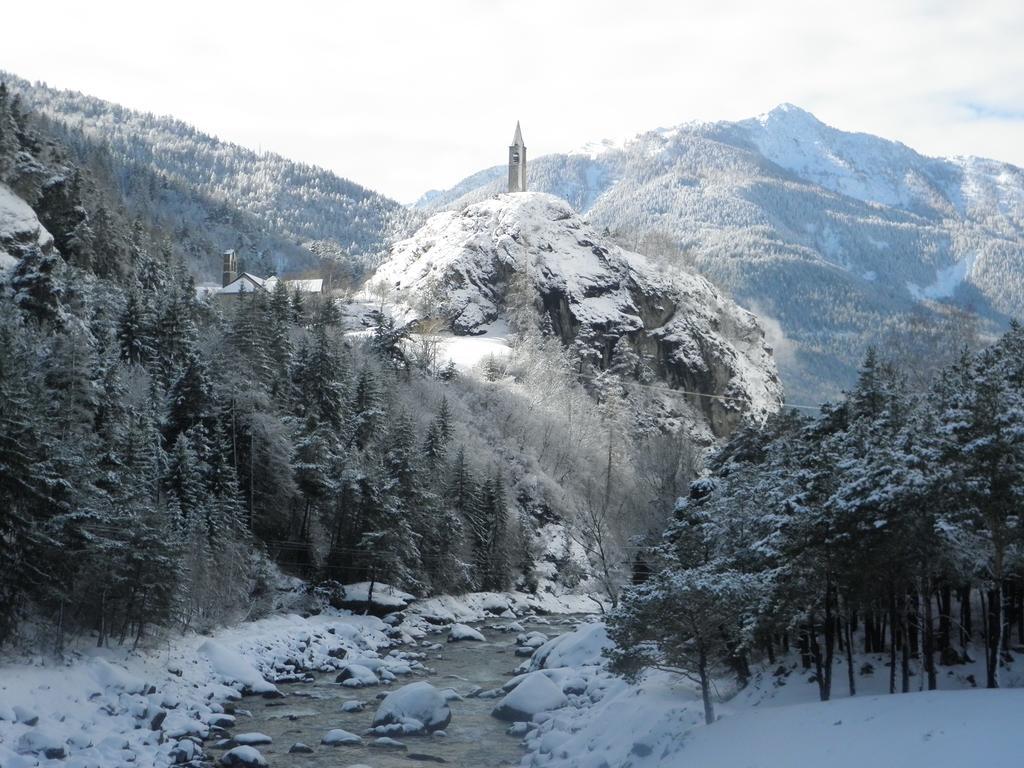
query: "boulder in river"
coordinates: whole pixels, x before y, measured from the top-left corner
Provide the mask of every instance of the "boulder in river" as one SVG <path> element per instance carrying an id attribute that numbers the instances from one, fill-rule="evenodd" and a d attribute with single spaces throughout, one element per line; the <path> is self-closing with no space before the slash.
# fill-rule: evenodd
<path id="1" fill-rule="evenodd" d="M 374 672 L 367 667 L 360 664 L 350 664 L 343 668 L 336 678 L 336 682 L 348 687 L 356 688 L 379 685 L 380 681 Z"/>
<path id="2" fill-rule="evenodd" d="M 265 768 L 268 764 L 266 760 L 258 750 L 251 746 L 243 745 L 234 748 L 223 754 L 219 759 L 219 763 L 226 768 Z"/>
<path id="3" fill-rule="evenodd" d="M 272 743 L 272 738 L 265 734 L 257 732 L 249 732 L 235 735 L 232 740 L 239 745 L 255 746 L 262 745 L 268 745 Z"/>
<path id="4" fill-rule="evenodd" d="M 356 745 L 362 742 L 362 737 L 343 729 L 332 729 L 325 734 L 320 743 L 327 746 Z"/>
<path id="5" fill-rule="evenodd" d="M 413 730 L 403 729 L 404 733 L 417 732 L 430 732 L 445 728 L 451 722 L 451 712 L 446 697 L 434 686 L 424 681 L 418 681 L 404 686 L 388 694 L 383 700 L 378 708 L 373 721 L 373 727 L 394 725 L 413 726 Z"/>
<path id="6" fill-rule="evenodd" d="M 482 642 L 486 639 L 483 634 L 469 626 L 461 623 L 455 623 L 451 628 L 448 637 L 448 642 L 467 641 L 465 640 Z"/>
<path id="7" fill-rule="evenodd" d="M 536 714 L 564 707 L 569 703 L 561 688 L 541 672 L 527 674 L 518 685 L 502 699 L 492 711 L 492 716 L 505 721 L 528 721 Z"/>

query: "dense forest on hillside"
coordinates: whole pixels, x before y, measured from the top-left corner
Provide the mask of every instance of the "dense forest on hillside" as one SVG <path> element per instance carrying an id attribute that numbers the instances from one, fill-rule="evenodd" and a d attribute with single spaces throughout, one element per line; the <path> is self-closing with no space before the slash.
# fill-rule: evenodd
<path id="1" fill-rule="evenodd" d="M 789 650 L 798 651 L 825 701 L 835 685 L 846 684 L 853 696 L 858 675 L 853 654 L 888 654 L 889 691 L 910 691 L 911 659 L 920 661 L 928 691 L 938 687 L 939 667 L 961 664 L 982 653 L 987 677 L 976 685 L 999 686 L 1000 669 L 1024 643 L 1024 532 L 1020 512 L 1024 498 L 1024 326 L 1014 323 L 999 341 L 975 354 L 965 352 L 922 390 L 911 386 L 904 371 L 869 351 L 854 389 L 815 418 L 782 412 L 762 427 L 742 430 L 709 462 L 710 475 L 694 483 L 675 509 L 674 518 L 612 620 L 616 668 L 632 676 L 650 666 L 677 669 L 694 676 L 703 686 L 709 721 L 713 718 L 710 687 L 716 674 L 735 673 L 743 684 L 749 677 L 751 661 L 774 662 Z M 836 654 L 846 656 L 847 681 L 832 681 Z"/>

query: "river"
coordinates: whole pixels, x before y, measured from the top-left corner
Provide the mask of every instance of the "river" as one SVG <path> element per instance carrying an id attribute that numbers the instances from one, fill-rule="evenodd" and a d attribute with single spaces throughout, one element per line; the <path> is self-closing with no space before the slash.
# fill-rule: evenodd
<path id="1" fill-rule="evenodd" d="M 515 634 L 488 629 L 488 622 L 472 624 L 486 636 L 486 642 L 466 641 L 443 644 L 447 634 L 429 635 L 420 646 L 397 646 L 398 650 L 423 652 L 423 646 L 436 641 L 445 647 L 428 653 L 421 663 L 428 668 L 385 686 L 356 689 L 346 688 L 335 682 L 336 673 L 316 674 L 314 682 L 277 685 L 286 698 L 274 700 L 247 698 L 237 706 L 251 711 L 252 717 L 238 717 L 235 733 L 260 732 L 272 738 L 274 743 L 257 747 L 271 766 L 330 766 L 334 768 L 363 764 L 375 768 L 406 768 L 443 762 L 461 768 L 490 768 L 517 765 L 524 753 L 520 738 L 505 734 L 509 724 L 489 716 L 497 699 L 464 697 L 475 688 L 494 689 L 505 683 L 524 659 L 515 655 Z M 449 702 L 453 717 L 443 736 L 398 736 L 407 747 L 407 751 L 387 751 L 367 746 L 374 736 L 367 736 L 379 701 L 386 692 L 422 679 L 440 689 L 453 688 L 465 698 Z M 552 637 L 575 628 L 576 616 L 552 616 L 539 620 L 527 618 L 519 621 L 526 631 L 540 631 Z M 332 747 L 319 744 L 324 733 L 337 727 L 364 737 L 361 745 Z M 353 698 L 367 703 L 363 712 L 341 712 L 342 703 Z M 313 748 L 313 754 L 288 754 L 289 747 L 299 741 Z M 211 756 L 219 757 L 221 750 L 209 749 Z"/>

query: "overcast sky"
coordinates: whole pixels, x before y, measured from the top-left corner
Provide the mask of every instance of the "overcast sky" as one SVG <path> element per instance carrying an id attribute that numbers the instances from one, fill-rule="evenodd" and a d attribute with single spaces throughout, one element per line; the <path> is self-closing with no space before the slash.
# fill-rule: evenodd
<path id="1" fill-rule="evenodd" d="M 249 3 L 192 2 L 38 2 L 5 3 L 0 68 L 58 87 L 75 89 L 137 109 L 171 114 L 221 138 L 320 165 L 407 203 L 427 189 L 449 186 L 474 171 L 504 162 L 517 118 L 521 121 L 530 157 L 691 120 L 739 119 L 759 114 L 782 102 L 796 103 L 832 125 L 900 140 L 929 155 L 976 154 L 1024 165 L 1024 0 L 808 0 L 737 2 L 730 0 L 516 0 L 404 0 Z"/>

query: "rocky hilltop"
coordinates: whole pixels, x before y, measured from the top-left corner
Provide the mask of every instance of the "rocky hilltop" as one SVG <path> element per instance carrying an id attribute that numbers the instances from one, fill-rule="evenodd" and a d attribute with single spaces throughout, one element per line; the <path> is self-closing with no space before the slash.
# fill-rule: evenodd
<path id="1" fill-rule="evenodd" d="M 396 291 L 409 323 L 439 318 L 456 334 L 479 334 L 514 311 L 516 281 L 524 276 L 541 312 L 541 327 L 558 336 L 598 372 L 626 360 L 627 376 L 643 367 L 661 381 L 653 384 L 691 392 L 690 401 L 707 419 L 715 436 L 727 435 L 745 414 L 759 419 L 780 406 L 782 395 L 772 355 L 756 317 L 733 303 L 702 277 L 654 265 L 643 256 L 620 248 L 578 216 L 565 201 L 552 195 L 532 192 L 499 195 L 456 211 L 438 213 L 412 237 L 398 243 L 367 284 Z"/>

